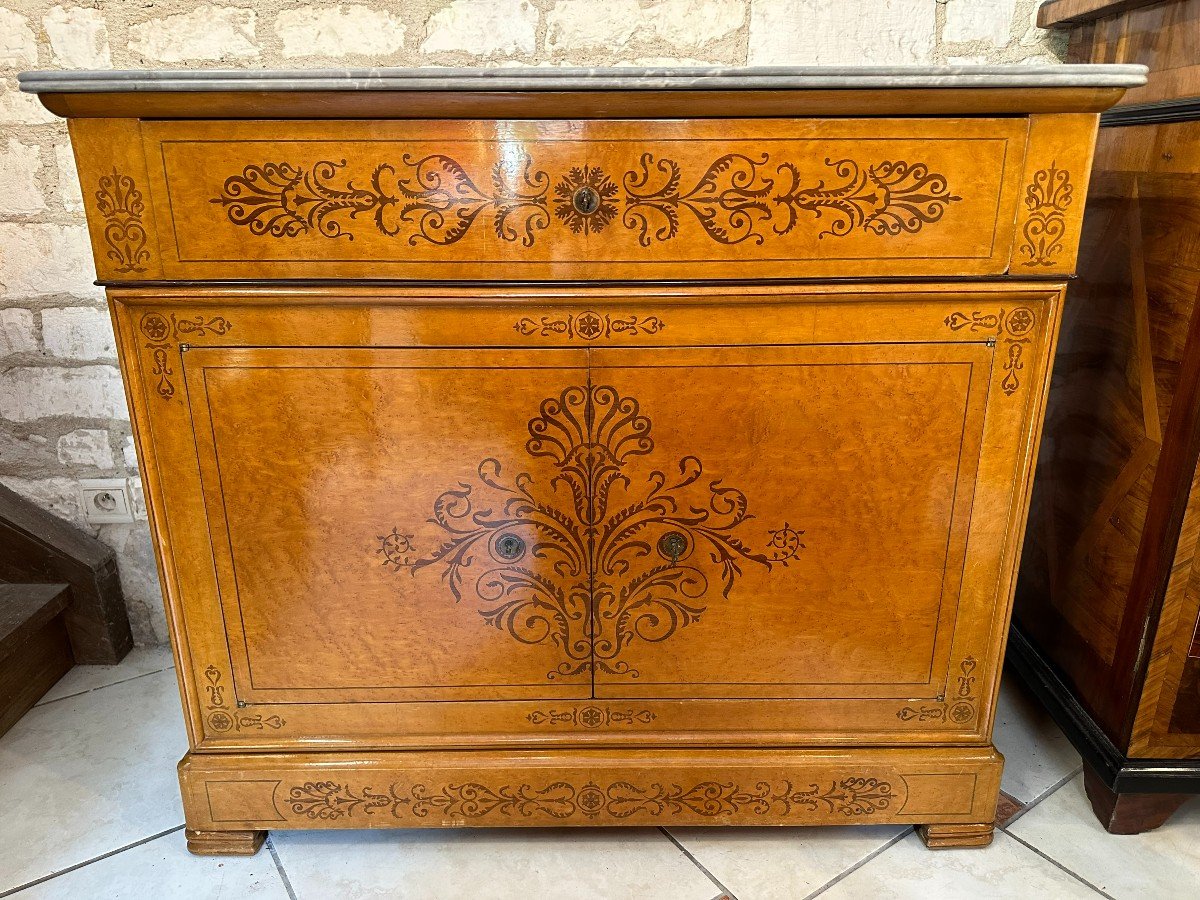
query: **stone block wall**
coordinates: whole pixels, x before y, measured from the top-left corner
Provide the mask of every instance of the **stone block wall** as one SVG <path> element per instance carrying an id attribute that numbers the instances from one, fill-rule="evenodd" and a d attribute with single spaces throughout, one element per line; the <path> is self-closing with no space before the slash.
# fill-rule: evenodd
<path id="1" fill-rule="evenodd" d="M 79 527 L 85 527 L 78 491 L 78 478 L 131 477 L 138 522 L 88 528 L 117 551 L 135 635 L 142 644 L 165 641 L 166 629 L 110 323 L 94 274 L 82 211 L 82 199 L 64 124 L 16 89 L 15 73 L 24 69 L 209 67 L 454 66 L 665 64 L 777 65 L 819 64 L 1055 63 L 1063 42 L 1033 25 L 1038 0 L 405 0 L 321 3 L 298 0 L 65 0 L 0 0 L 0 389 L 0 481 Z"/>

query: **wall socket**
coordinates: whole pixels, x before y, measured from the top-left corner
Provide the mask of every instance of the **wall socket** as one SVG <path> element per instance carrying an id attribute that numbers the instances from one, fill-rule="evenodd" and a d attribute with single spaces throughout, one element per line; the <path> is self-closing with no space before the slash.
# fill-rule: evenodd
<path id="1" fill-rule="evenodd" d="M 114 479 L 80 479 L 80 489 L 83 509 L 86 521 L 91 524 L 133 523 L 134 517 L 131 500 L 131 490 L 127 479 L 116 478 Z"/>

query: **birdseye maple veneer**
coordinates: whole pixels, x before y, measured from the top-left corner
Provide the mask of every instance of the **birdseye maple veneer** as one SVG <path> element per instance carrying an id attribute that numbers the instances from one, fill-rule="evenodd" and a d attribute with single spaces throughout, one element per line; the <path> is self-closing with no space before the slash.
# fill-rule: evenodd
<path id="1" fill-rule="evenodd" d="M 990 840 L 1003 760 L 990 743 L 998 680 L 1064 286 L 1074 264 L 1098 114 L 1145 77 L 1140 66 L 1061 66 L 1056 68 L 29 73 L 20 84 L 70 121 L 99 277 L 108 290 L 153 526 L 191 746 L 179 767 L 191 849 L 198 853 L 254 853 L 268 829 L 421 826 L 910 823 L 932 847 L 985 845 Z"/>

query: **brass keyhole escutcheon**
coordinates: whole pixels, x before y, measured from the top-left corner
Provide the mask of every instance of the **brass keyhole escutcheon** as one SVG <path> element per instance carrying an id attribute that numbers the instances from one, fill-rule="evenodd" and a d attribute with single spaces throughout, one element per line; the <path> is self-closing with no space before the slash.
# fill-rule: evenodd
<path id="1" fill-rule="evenodd" d="M 511 534 L 503 534 L 496 541 L 495 545 L 496 553 L 500 558 L 510 561 L 518 559 L 525 554 L 525 542 L 518 536 Z"/>
<path id="2" fill-rule="evenodd" d="M 685 554 L 688 548 L 688 540 L 683 534 L 677 531 L 670 531 L 663 535 L 658 542 L 658 549 L 661 555 L 669 559 L 674 563 Z"/>
<path id="3" fill-rule="evenodd" d="M 575 210 L 582 215 L 590 215 L 594 213 L 599 209 L 600 203 L 600 197 L 597 191 L 591 187 L 586 185 L 578 188 L 572 196 L 572 204 Z"/>

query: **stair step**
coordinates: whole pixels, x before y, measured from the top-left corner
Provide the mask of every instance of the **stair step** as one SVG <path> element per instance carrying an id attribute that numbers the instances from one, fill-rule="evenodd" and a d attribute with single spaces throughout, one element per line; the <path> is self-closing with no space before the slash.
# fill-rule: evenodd
<path id="1" fill-rule="evenodd" d="M 48 622 L 63 611 L 70 599 L 69 586 L 65 584 L 0 584 L 0 660 L 2 660 Z"/>
<path id="2" fill-rule="evenodd" d="M 63 615 L 70 598 L 70 587 L 63 584 L 0 584 L 0 736 L 13 726 L 74 664 Z"/>

